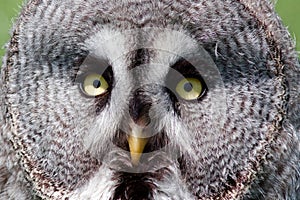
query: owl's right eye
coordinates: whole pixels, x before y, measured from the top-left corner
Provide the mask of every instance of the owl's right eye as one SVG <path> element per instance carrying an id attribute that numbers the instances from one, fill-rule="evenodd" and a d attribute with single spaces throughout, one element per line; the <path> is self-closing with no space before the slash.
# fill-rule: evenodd
<path id="1" fill-rule="evenodd" d="M 107 92 L 109 86 L 107 82 L 104 77 L 100 74 L 94 73 L 87 75 L 84 79 L 82 83 L 81 88 L 84 93 L 89 96 L 93 96 L 93 97 L 101 95 Z"/>

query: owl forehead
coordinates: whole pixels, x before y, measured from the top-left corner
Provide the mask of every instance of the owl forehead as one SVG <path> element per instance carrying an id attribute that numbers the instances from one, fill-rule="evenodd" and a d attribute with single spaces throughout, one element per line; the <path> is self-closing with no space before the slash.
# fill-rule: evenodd
<path id="1" fill-rule="evenodd" d="M 104 27 L 86 40 L 84 44 L 89 53 L 99 59 L 107 60 L 113 67 L 115 72 L 123 73 L 124 70 L 130 70 L 134 69 L 138 66 L 147 67 L 149 73 L 155 73 L 157 70 L 161 73 L 166 74 L 168 71 L 170 66 L 183 57 L 187 59 L 201 53 L 198 49 L 202 49 L 193 38 L 186 33 L 183 29 L 175 30 L 164 28 L 156 28 L 152 27 L 126 30 L 120 30 L 116 28 L 109 27 Z M 204 55 L 200 55 L 200 57 L 204 57 Z"/>

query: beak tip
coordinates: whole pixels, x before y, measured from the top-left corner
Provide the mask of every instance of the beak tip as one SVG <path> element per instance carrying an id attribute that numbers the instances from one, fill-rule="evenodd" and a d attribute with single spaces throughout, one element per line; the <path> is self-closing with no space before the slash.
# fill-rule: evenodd
<path id="1" fill-rule="evenodd" d="M 131 153 L 131 161 L 134 166 L 136 166 L 140 163 L 141 153 L 132 153 L 131 151 L 130 155 Z"/>
<path id="2" fill-rule="evenodd" d="M 128 142 L 130 151 L 131 159 L 133 165 L 138 165 L 142 154 L 146 145 L 148 141 L 148 139 L 146 138 L 140 138 L 129 135 L 128 138 Z"/>

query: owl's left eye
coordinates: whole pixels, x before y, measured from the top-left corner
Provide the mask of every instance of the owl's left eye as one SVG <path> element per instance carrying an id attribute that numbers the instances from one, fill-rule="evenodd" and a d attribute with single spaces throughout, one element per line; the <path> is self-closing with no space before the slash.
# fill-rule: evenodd
<path id="1" fill-rule="evenodd" d="M 186 100 L 194 100 L 198 98 L 202 95 L 204 88 L 200 80 L 196 78 L 184 78 L 180 81 L 179 81 L 175 89 L 176 89 L 177 94 L 182 98 Z"/>
<path id="2" fill-rule="evenodd" d="M 103 94 L 106 93 L 109 87 L 108 83 L 102 75 L 95 73 L 91 73 L 93 74 L 90 74 L 85 77 L 81 86 L 81 88 L 86 95 L 91 96 L 98 96 Z"/>
<path id="3" fill-rule="evenodd" d="M 179 97 L 175 99 L 177 100 L 183 100 L 188 101 L 201 100 L 207 92 L 208 88 L 204 80 L 197 69 L 190 63 L 186 60 L 184 59 L 180 59 L 173 65 L 171 67 L 166 77 L 166 86 L 171 90 L 168 90 L 170 95 L 172 96 L 173 102 L 174 100 L 173 96 L 174 97 Z"/>

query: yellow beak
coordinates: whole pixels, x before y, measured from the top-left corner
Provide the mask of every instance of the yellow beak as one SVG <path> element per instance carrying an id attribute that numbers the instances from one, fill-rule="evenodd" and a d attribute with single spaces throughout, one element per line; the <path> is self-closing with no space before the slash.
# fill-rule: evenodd
<path id="1" fill-rule="evenodd" d="M 140 159 L 146 145 L 148 141 L 148 138 L 141 138 L 130 135 L 129 134 L 127 141 L 128 139 L 128 141 L 131 157 L 132 162 L 134 165 L 138 165 Z"/>

